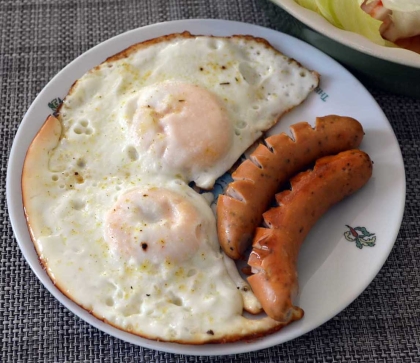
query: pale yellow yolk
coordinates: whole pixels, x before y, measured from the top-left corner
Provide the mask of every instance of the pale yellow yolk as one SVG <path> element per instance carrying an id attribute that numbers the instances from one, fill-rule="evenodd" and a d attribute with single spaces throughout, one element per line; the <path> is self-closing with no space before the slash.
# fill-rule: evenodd
<path id="1" fill-rule="evenodd" d="M 137 188 L 120 196 L 106 216 L 105 227 L 105 238 L 114 252 L 125 258 L 134 258 L 136 262 L 140 263 L 146 260 L 155 263 L 167 261 L 174 262 L 181 262 L 190 258 L 199 247 L 201 235 L 201 225 L 197 208 L 182 195 L 164 188 Z"/>
<path id="2" fill-rule="evenodd" d="M 233 127 L 225 110 L 215 95 L 201 87 L 191 84 L 170 81 L 157 84 L 142 90 L 137 101 L 137 108 L 132 121 L 131 134 L 141 152 L 146 151 L 159 157 L 161 161 L 165 166 L 165 170 L 173 170 L 180 171 L 187 179 L 206 170 L 214 164 L 225 157 L 232 145 L 233 135 Z"/>

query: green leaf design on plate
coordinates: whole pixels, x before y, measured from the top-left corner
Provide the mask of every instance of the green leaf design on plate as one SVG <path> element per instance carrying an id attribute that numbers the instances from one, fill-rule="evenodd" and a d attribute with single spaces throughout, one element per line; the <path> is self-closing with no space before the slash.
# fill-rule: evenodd
<path id="1" fill-rule="evenodd" d="M 58 97 L 52 100 L 48 103 L 48 107 L 52 110 L 54 114 L 58 111 L 58 109 L 62 103 L 63 102 L 61 98 Z"/>
<path id="2" fill-rule="evenodd" d="M 374 233 L 370 233 L 365 227 L 356 227 L 354 228 L 348 225 L 345 226 L 350 230 L 344 232 L 344 236 L 347 241 L 351 242 L 355 242 L 357 248 L 362 249 L 364 245 L 365 246 L 367 247 L 371 247 L 375 246 L 376 242 L 376 237 Z"/>
<path id="3" fill-rule="evenodd" d="M 361 232 L 363 236 L 370 236 L 368 237 L 375 235 L 367 231 L 368 230 L 364 227 L 355 227 L 354 230 L 359 231 Z"/>

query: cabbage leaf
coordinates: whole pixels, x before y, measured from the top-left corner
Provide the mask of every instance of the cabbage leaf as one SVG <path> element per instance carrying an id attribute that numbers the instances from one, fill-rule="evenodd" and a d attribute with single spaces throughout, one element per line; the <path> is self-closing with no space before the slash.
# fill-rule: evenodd
<path id="1" fill-rule="evenodd" d="M 333 25 L 341 29 L 357 33 L 369 39 L 376 44 L 391 46 L 394 44 L 383 39 L 379 30 L 382 22 L 373 18 L 362 10 L 360 6 L 363 0 L 294 0 L 300 5 L 304 7 L 317 12 Z"/>

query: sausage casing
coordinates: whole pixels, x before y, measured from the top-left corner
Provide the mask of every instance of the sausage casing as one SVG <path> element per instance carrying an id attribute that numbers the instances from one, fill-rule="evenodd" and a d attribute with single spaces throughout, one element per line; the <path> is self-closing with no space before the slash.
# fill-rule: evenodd
<path id="1" fill-rule="evenodd" d="M 317 118 L 315 128 L 304 122 L 298 123 L 290 127 L 294 139 L 284 133 L 265 138 L 265 144 L 260 144 L 247 160 L 242 163 L 232 175 L 234 181 L 230 183 L 224 195 L 219 196 L 217 204 L 217 222 L 219 242 L 225 253 L 233 259 L 239 259 L 250 245 L 256 228 L 261 222 L 263 212 L 267 209 L 271 199 L 281 186 L 298 172 L 309 166 L 322 156 L 335 154 L 345 150 L 356 148 L 360 145 L 364 134 L 361 124 L 353 118 L 331 115 Z"/>
<path id="2" fill-rule="evenodd" d="M 302 310 L 292 304 L 292 300 L 298 289 L 298 282 L 296 268 L 296 263 L 301 245 L 309 231 L 319 218 L 333 205 L 362 187 L 368 181 L 372 174 L 372 162 L 367 154 L 359 150 L 349 150 L 334 156 L 323 157 L 316 162 L 314 169 L 299 174 L 291 180 L 291 189 L 275 195 L 279 206 L 272 208 L 263 214 L 264 223 L 268 228 L 258 228 L 253 241 L 253 249 L 247 262 L 255 273 L 247 278 L 254 292 L 261 303 L 264 310 L 271 318 L 280 321 L 287 321 L 291 316 Z"/>

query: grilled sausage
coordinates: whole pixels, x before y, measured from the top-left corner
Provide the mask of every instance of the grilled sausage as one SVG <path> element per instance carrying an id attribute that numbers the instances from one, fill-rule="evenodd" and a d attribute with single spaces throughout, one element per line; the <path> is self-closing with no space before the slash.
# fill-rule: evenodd
<path id="1" fill-rule="evenodd" d="M 334 156 L 329 156 L 322 158 L 317 161 L 313 170 L 301 173 L 291 180 L 291 190 L 287 190 L 276 195 L 276 199 L 279 206 L 271 209 L 262 215 L 267 228 L 258 228 L 253 241 L 253 248 L 248 261 L 254 273 L 248 280 L 256 296 L 259 300 L 265 312 L 272 318 L 279 321 L 287 321 L 289 317 L 303 311 L 298 307 L 294 306 L 292 301 L 298 290 L 298 283 L 296 265 L 299 249 L 307 234 L 319 218 L 333 205 L 362 187 L 370 179 L 372 172 L 372 162 L 367 154 L 359 150 L 349 150 Z"/>
<path id="2" fill-rule="evenodd" d="M 226 254 L 233 259 L 238 259 L 242 257 L 245 250 L 250 246 L 255 229 L 261 222 L 262 214 L 268 207 L 270 201 L 274 195 L 285 182 L 298 172 L 309 166 L 322 156 L 335 154 L 342 151 L 359 147 L 364 134 L 361 124 L 352 118 L 330 115 L 316 119 L 315 129 L 305 122 L 298 123 L 290 127 L 294 139 L 283 133 L 269 137 L 265 140 L 265 144 L 260 144 L 248 159 L 244 161 L 232 175 L 234 181 L 230 183 L 224 195 L 219 196 L 217 204 L 217 213 L 218 235 L 221 246 Z"/>

